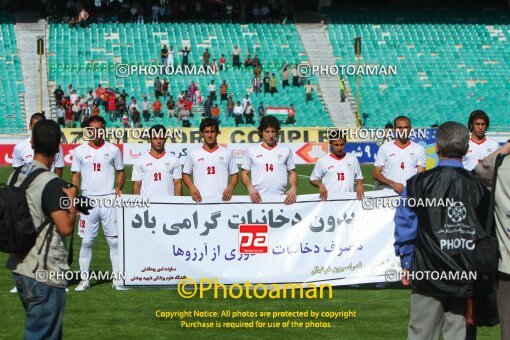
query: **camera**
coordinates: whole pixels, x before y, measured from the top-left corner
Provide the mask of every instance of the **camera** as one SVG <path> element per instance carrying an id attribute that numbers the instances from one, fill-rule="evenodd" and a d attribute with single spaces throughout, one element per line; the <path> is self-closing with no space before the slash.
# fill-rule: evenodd
<path id="1" fill-rule="evenodd" d="M 89 215 L 89 210 L 93 209 L 93 205 L 90 198 L 87 197 L 80 194 L 78 194 L 75 200 L 74 200 L 77 211 L 85 215 Z M 68 189 L 75 187 L 76 189 L 76 186 L 71 183 L 61 180 L 63 188 Z"/>

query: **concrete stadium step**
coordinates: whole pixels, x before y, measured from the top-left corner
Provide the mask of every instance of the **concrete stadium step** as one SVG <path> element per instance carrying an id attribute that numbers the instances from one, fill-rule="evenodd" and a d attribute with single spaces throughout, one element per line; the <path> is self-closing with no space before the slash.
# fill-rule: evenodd
<path id="1" fill-rule="evenodd" d="M 312 65 L 335 65 L 335 60 L 332 48 L 326 27 L 321 23 L 314 23 L 310 24 L 304 23 L 296 23 L 296 29 L 299 34 L 304 47 Z M 348 127 L 352 127 L 356 125 L 355 112 L 348 101 L 341 102 L 339 84 L 339 78 L 331 76 L 320 75 L 316 75 L 319 82 L 319 87 L 318 91 L 325 102 L 327 110 L 335 126 Z"/>

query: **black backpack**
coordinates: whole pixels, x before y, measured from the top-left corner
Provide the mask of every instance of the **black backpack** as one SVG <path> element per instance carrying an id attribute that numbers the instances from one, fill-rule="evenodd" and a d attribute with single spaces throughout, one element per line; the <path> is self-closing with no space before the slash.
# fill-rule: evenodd
<path id="1" fill-rule="evenodd" d="M 24 180 L 19 187 L 13 187 L 17 181 L 21 168 L 15 170 L 9 185 L 2 184 L 0 188 L 0 251 L 8 253 L 26 254 L 34 245 L 37 237 L 40 231 L 50 221 L 50 217 L 47 217 L 39 228 L 35 228 L 29 209 L 25 193 L 26 190 L 36 177 L 47 170 L 42 168 L 34 169 Z"/>

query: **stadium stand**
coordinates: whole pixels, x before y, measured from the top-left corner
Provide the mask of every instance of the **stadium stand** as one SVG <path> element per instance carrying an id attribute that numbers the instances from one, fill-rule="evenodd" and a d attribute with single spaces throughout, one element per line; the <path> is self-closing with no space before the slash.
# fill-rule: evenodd
<path id="1" fill-rule="evenodd" d="M 475 109 L 482 109 L 491 115 L 491 131 L 510 127 L 510 43 L 510 11 L 506 9 L 489 10 L 457 9 L 453 10 L 441 9 L 417 9 L 344 8 L 340 10 L 328 9 L 323 12 L 327 19 L 330 38 L 338 65 L 356 64 L 352 41 L 358 36 L 362 37 L 362 64 L 397 65 L 397 76 L 360 76 L 360 112 L 365 115 L 365 125 L 369 127 L 382 127 L 397 114 L 405 114 L 413 117 L 413 125 L 424 127 L 450 120 L 466 121 L 466 114 Z M 355 76 L 348 78 L 355 92 Z"/>
<path id="2" fill-rule="evenodd" d="M 192 47 L 188 62 L 193 65 L 201 65 L 203 53 L 206 47 L 217 62 L 223 53 L 227 61 L 227 70 L 213 76 L 169 75 L 169 92 L 176 99 L 180 91 L 186 90 L 192 80 L 198 85 L 203 96 L 207 91 L 207 86 L 212 78 L 217 85 L 218 101 L 219 105 L 219 86 L 225 79 L 229 85 L 228 94 L 233 96 L 234 101 L 241 100 L 251 91 L 252 70 L 243 67 L 239 70 L 232 68 L 231 51 L 235 44 L 241 49 L 241 64 L 248 52 L 259 55 L 264 72 L 276 73 L 279 93 L 274 96 L 250 94 L 255 109 L 262 100 L 266 107 L 288 107 L 291 103 L 295 105 L 297 126 L 331 126 L 331 120 L 315 91 L 313 101 L 306 104 L 303 87 L 281 87 L 281 69 L 286 62 L 292 65 L 308 59 L 299 37 L 293 25 L 272 24 L 250 24 L 244 25 L 220 23 L 213 24 L 181 23 L 106 23 L 91 25 L 85 28 L 71 28 L 66 24 L 49 24 L 48 64 L 50 93 L 59 84 L 64 90 L 70 83 L 82 97 L 91 89 L 95 89 L 100 82 L 105 87 L 126 91 L 129 96 L 134 96 L 140 104 L 146 95 L 151 103 L 154 99 L 153 81 L 155 77 L 147 75 L 134 75 L 124 78 L 115 77 L 115 63 L 135 65 L 157 65 L 160 59 L 160 50 L 163 45 L 173 46 L 175 53 L 175 64 L 182 62 L 180 49 L 186 45 Z M 163 105 L 164 118 L 154 120 L 167 126 L 178 126 L 177 118 L 167 119 L 167 106 Z M 220 120 L 222 126 L 234 126 L 234 119 L 225 117 L 225 101 L 221 106 Z M 199 114 L 190 119 L 193 127 L 198 126 L 200 119 Z M 112 126 L 119 126 L 121 122 L 115 121 Z M 312 83 L 317 83 L 317 79 L 312 79 Z"/>
<path id="3" fill-rule="evenodd" d="M 0 92 L 2 95 L 0 97 L 0 134 L 10 134 L 21 133 L 25 131 L 24 117 L 21 102 L 24 97 L 24 91 L 23 79 L 14 26 L 14 18 L 6 11 L 0 13 Z"/>

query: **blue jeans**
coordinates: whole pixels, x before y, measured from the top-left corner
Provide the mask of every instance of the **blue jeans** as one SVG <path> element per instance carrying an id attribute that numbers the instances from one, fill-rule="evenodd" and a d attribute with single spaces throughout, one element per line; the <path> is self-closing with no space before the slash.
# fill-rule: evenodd
<path id="1" fill-rule="evenodd" d="M 25 310 L 26 314 L 25 334 L 24 339 L 62 339 L 62 326 L 66 294 L 64 288 L 58 288 L 47 285 L 32 278 L 14 273 L 14 281 L 21 301 Z"/>

